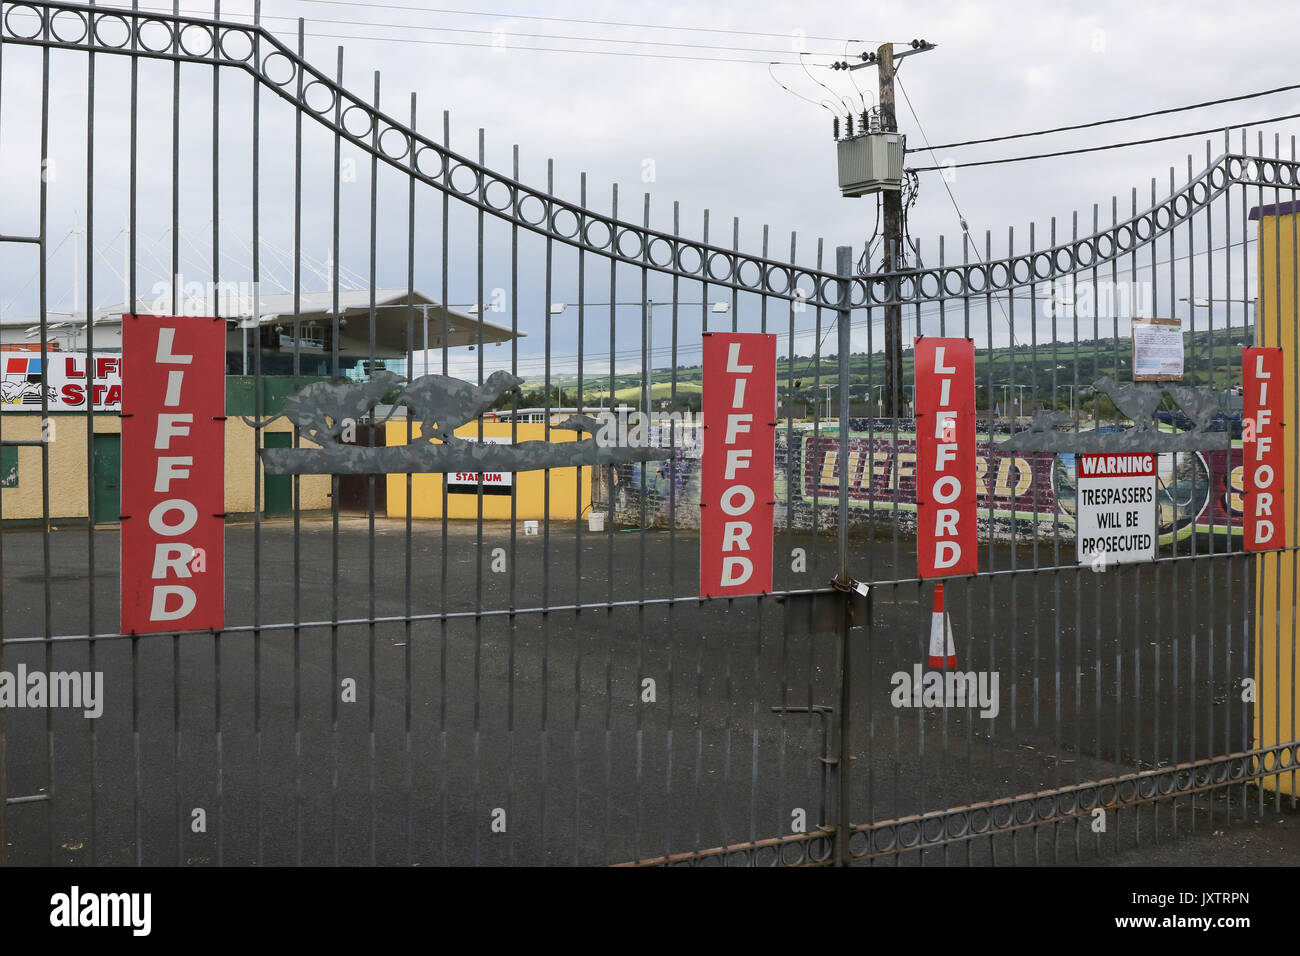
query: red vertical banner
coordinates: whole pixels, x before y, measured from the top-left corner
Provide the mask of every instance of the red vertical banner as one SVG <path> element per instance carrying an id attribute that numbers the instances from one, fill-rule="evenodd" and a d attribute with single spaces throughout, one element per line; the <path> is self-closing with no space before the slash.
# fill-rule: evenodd
<path id="1" fill-rule="evenodd" d="M 1278 549 L 1286 546 L 1285 517 L 1285 465 L 1283 423 L 1283 350 L 1271 347 L 1243 348 L 1243 441 L 1245 550 L 1256 551 Z"/>
<path id="2" fill-rule="evenodd" d="M 723 597 L 768 593 L 772 590 L 776 405 L 776 335 L 747 333 L 705 333 L 703 339 L 703 398 L 704 434 L 701 465 L 701 525 L 700 596 Z"/>
<path id="3" fill-rule="evenodd" d="M 155 633 L 224 627 L 224 424 L 226 331 L 224 321 L 214 319 L 124 315 L 121 350 L 129 373 L 124 376 L 122 416 L 121 629 L 123 633 Z"/>
<path id="4" fill-rule="evenodd" d="M 973 341 L 963 338 L 919 338 L 914 345 L 917 468 L 918 576 L 924 578 L 974 574 L 978 569 L 976 514 L 976 430 Z"/>

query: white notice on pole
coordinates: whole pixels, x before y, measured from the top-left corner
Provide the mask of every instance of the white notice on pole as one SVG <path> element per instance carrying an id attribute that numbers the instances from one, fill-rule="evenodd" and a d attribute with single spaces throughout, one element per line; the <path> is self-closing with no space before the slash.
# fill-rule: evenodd
<path id="1" fill-rule="evenodd" d="M 1077 555 L 1079 563 L 1102 569 L 1108 564 L 1153 561 L 1156 550 L 1156 508 L 1155 504 L 1157 456 L 1153 453 L 1117 453 L 1113 454 L 1080 454 L 1076 456 L 1077 478 Z"/>

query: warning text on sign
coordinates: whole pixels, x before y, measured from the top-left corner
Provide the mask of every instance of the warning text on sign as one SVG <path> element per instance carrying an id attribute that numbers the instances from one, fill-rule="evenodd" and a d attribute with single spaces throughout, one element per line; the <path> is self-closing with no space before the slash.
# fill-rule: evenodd
<path id="1" fill-rule="evenodd" d="M 1157 455 L 1150 453 L 1125 454 L 1079 454 L 1077 464 L 1077 553 L 1080 564 L 1100 565 L 1154 560 L 1156 541 L 1156 475 Z"/>

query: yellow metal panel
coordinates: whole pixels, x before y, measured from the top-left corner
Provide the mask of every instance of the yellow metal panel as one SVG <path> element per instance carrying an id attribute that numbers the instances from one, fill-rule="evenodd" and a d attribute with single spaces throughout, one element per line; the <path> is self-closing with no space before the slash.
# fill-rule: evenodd
<path id="1" fill-rule="evenodd" d="M 514 475 L 516 514 L 518 519 L 576 519 L 590 507 L 592 466 L 520 472 Z M 411 484 L 412 518 L 442 518 L 443 477 L 441 473 L 413 474 Z M 517 429 L 517 441 L 549 440 L 553 442 L 577 441 L 577 432 L 558 429 L 547 430 L 545 423 L 484 422 L 483 429 L 484 438 L 511 438 L 512 428 Z M 387 478 L 388 516 L 406 517 L 406 474 L 390 474 Z M 475 493 L 448 493 L 448 518 L 471 519 L 478 517 L 480 497 Z M 511 516 L 511 496 L 486 494 L 481 497 L 483 518 L 509 520 Z M 406 444 L 407 421 L 391 421 L 386 424 L 386 445 Z M 478 438 L 478 423 L 470 423 L 456 430 L 457 437 Z M 418 440 L 420 422 L 412 422 L 411 430 Z"/>
<path id="2" fill-rule="evenodd" d="M 1270 747 L 1297 739 L 1296 702 L 1297 669 L 1295 614 L 1296 553 L 1292 550 L 1261 554 L 1255 558 L 1256 591 L 1255 665 L 1256 693 L 1254 737 L 1255 747 Z M 1288 548 L 1295 548 L 1296 509 L 1300 499 L 1295 468 L 1297 431 L 1300 426 L 1300 382 L 1296 382 L 1297 336 L 1297 239 L 1300 235 L 1300 216 L 1261 216 L 1259 227 L 1258 292 L 1256 326 L 1258 346 L 1283 348 L 1285 380 L 1283 415 L 1286 474 L 1285 530 Z M 1261 779 L 1261 786 L 1288 794 L 1295 793 L 1295 773 L 1284 773 Z"/>

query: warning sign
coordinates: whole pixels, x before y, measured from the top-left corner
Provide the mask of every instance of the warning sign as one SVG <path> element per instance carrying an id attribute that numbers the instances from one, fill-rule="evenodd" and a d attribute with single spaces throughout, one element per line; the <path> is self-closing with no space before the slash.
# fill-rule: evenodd
<path id="1" fill-rule="evenodd" d="M 1156 544 L 1156 509 L 1155 505 L 1157 456 L 1153 453 L 1128 453 L 1124 454 L 1079 454 L 1077 464 L 1077 555 L 1080 563 L 1101 566 L 1112 563 L 1130 563 L 1154 560 Z"/>

